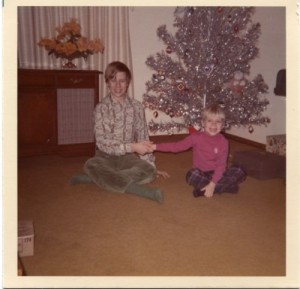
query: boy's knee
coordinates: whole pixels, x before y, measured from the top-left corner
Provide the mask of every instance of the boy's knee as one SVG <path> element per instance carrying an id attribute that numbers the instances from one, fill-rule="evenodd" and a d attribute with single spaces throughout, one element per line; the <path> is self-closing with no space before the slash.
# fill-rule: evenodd
<path id="1" fill-rule="evenodd" d="M 239 168 L 239 176 L 238 181 L 241 182 L 245 181 L 245 180 L 247 176 L 246 172 L 240 167 Z"/>
<path id="2" fill-rule="evenodd" d="M 155 168 L 151 165 L 152 168 L 147 171 L 147 175 L 149 180 L 149 182 L 151 182 L 156 179 L 157 172 L 156 168 Z"/>
<path id="3" fill-rule="evenodd" d="M 91 158 L 89 159 L 84 163 L 83 168 L 84 172 L 88 174 L 90 174 L 90 173 L 98 171 L 100 167 L 99 160 L 98 162 L 96 158 Z"/>
<path id="4" fill-rule="evenodd" d="M 99 165 L 99 160 L 98 162 L 97 158 L 94 157 L 89 159 L 85 162 L 84 167 L 94 167 Z"/>
<path id="5" fill-rule="evenodd" d="M 235 176 L 236 176 L 238 182 L 241 182 L 245 180 L 246 178 L 246 172 L 239 166 L 234 166 L 230 169 L 232 170 L 232 174 Z"/>
<path id="6" fill-rule="evenodd" d="M 199 175 L 199 173 L 198 169 L 192 168 L 194 169 L 189 170 L 186 175 L 186 181 L 188 184 L 192 184 L 194 179 L 198 177 Z"/>
<path id="7" fill-rule="evenodd" d="M 192 173 L 190 169 L 186 174 L 186 181 L 188 184 L 191 178 Z"/>

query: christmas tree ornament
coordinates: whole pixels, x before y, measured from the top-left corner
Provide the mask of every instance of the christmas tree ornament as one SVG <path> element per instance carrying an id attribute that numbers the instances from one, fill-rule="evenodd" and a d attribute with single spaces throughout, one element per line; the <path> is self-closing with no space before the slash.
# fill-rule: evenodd
<path id="1" fill-rule="evenodd" d="M 218 65 L 219 61 L 217 57 L 214 57 L 213 59 L 213 63 L 216 65 Z"/>
<path id="2" fill-rule="evenodd" d="M 225 107 L 225 103 L 223 101 L 219 101 L 218 103 L 220 107 L 224 109 Z"/>
<path id="3" fill-rule="evenodd" d="M 214 67 L 214 65 L 206 65 L 203 67 L 203 71 L 205 75 L 209 75 L 212 71 Z"/>
<path id="4" fill-rule="evenodd" d="M 152 80 L 156 82 L 158 81 L 158 78 L 156 74 L 153 74 L 152 76 Z"/>
<path id="5" fill-rule="evenodd" d="M 190 49 L 186 49 L 184 55 L 187 57 L 190 55 L 189 50 Z"/>
<path id="6" fill-rule="evenodd" d="M 191 7 L 189 8 L 188 9 L 188 16 L 189 18 L 192 14 L 193 16 L 194 10 L 194 9 L 195 8 Z"/>
<path id="7" fill-rule="evenodd" d="M 246 80 L 244 76 L 243 72 L 239 71 L 235 71 L 237 72 L 234 72 L 233 78 L 231 82 L 230 87 L 232 91 L 237 93 L 241 93 L 245 87 L 246 83 Z"/>
<path id="8" fill-rule="evenodd" d="M 159 112 L 155 111 L 154 110 L 153 115 L 156 119 L 158 117 L 158 113 Z"/>
<path id="9" fill-rule="evenodd" d="M 177 86 L 177 89 L 180 91 L 182 91 L 185 87 L 183 83 L 179 83 Z"/>
<path id="10" fill-rule="evenodd" d="M 224 10 L 223 7 L 218 7 L 217 10 L 218 13 L 223 13 Z"/>
<path id="11" fill-rule="evenodd" d="M 170 54 L 173 52 L 172 47 L 168 46 L 167 46 L 166 51 L 169 55 Z"/>
<path id="12" fill-rule="evenodd" d="M 254 131 L 254 129 L 251 124 L 248 129 L 249 133 L 253 133 Z"/>
<path id="13" fill-rule="evenodd" d="M 165 74 L 164 70 L 158 70 L 158 75 L 165 75 Z"/>
<path id="14" fill-rule="evenodd" d="M 158 76 L 157 77 L 161 80 L 165 80 L 165 75 L 163 70 L 159 70 L 158 72 Z"/>

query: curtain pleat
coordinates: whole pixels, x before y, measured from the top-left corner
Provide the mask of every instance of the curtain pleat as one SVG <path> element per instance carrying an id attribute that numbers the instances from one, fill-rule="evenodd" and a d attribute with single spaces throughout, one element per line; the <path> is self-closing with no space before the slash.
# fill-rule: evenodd
<path id="1" fill-rule="evenodd" d="M 43 69 L 60 69 L 62 66 L 62 59 L 57 59 L 52 55 L 49 56 L 47 51 L 37 45 L 38 41 L 43 37 L 52 38 L 56 36 L 55 28 L 61 26 L 72 18 L 76 18 L 81 26 L 81 34 L 93 40 L 99 38 L 103 41 L 105 48 L 103 55 L 100 53 L 89 56 L 86 62 L 83 58 L 74 60 L 78 69 L 104 71 L 108 63 L 118 60 L 124 62 L 132 71 L 132 62 L 129 27 L 129 7 L 106 7 L 102 6 L 92 7 L 80 7 L 82 6 L 68 7 L 63 6 L 57 7 L 47 7 L 49 6 L 34 7 L 20 6 L 18 9 L 18 62 L 20 68 Z M 100 97 L 106 95 L 107 91 L 102 76 L 100 79 Z M 129 94 L 133 97 L 133 82 L 129 89 Z"/>

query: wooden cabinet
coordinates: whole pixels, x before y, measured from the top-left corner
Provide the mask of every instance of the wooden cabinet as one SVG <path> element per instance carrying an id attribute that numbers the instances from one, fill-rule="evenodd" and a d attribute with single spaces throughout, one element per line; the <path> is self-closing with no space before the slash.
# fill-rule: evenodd
<path id="1" fill-rule="evenodd" d="M 19 69 L 18 74 L 18 152 L 19 156 L 28 156 L 48 154 L 75 155 L 94 155 L 95 145 L 93 131 L 93 109 L 99 99 L 99 75 L 103 72 L 95 71 L 71 70 L 41 70 Z"/>
<path id="2" fill-rule="evenodd" d="M 41 87 L 23 87 L 19 89 L 18 106 L 18 146 L 20 155 L 27 155 L 36 154 L 51 153 L 56 150 L 57 140 L 56 125 L 57 127 L 56 108 L 56 94 L 53 88 L 46 89 Z"/>

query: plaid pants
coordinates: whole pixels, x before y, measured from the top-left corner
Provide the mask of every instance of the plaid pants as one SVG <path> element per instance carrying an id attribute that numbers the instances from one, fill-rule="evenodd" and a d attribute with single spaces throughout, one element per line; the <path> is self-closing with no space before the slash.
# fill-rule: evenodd
<path id="1" fill-rule="evenodd" d="M 238 184 L 244 181 L 246 177 L 245 173 L 240 167 L 236 166 L 232 166 L 226 170 L 221 178 L 216 185 L 215 189 L 215 193 L 220 193 L 234 191 L 238 186 Z M 186 176 L 186 180 L 188 184 L 196 188 L 196 189 L 200 189 L 204 187 L 211 181 L 214 171 L 206 171 L 204 172 L 196 168 L 193 168 L 187 172 Z"/>

